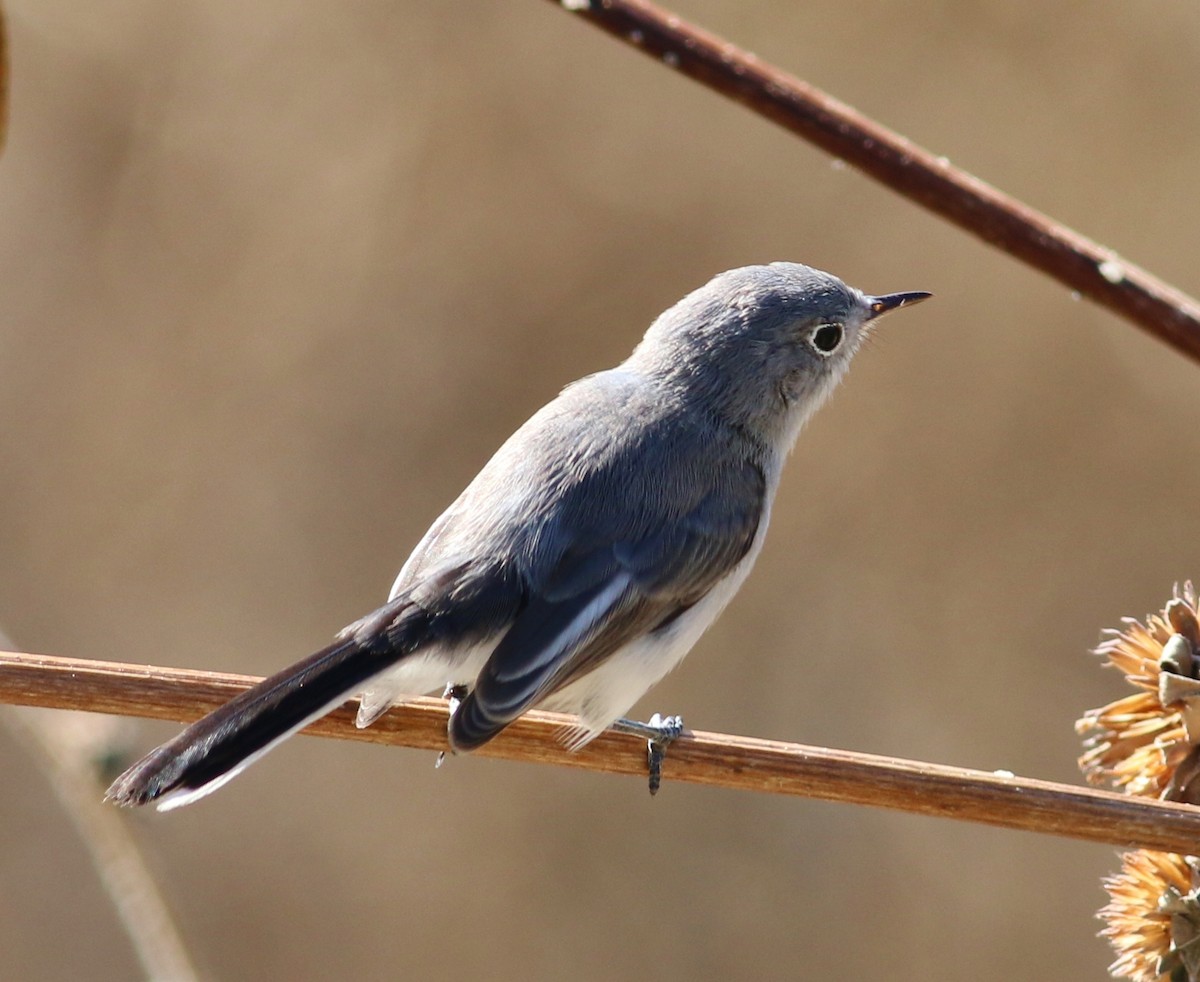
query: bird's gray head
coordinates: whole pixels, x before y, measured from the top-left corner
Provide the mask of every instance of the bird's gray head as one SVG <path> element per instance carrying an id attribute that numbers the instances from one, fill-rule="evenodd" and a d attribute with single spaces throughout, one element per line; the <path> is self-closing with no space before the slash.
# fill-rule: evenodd
<path id="1" fill-rule="evenodd" d="M 663 313 L 652 325 L 626 365 L 630 368 L 661 381 L 681 398 L 698 401 L 708 411 L 775 447 L 788 449 L 803 424 L 836 386 L 878 315 L 927 298 L 927 292 L 868 296 L 827 273 L 796 263 L 777 262 L 767 265 L 743 267 L 722 273 Z"/>

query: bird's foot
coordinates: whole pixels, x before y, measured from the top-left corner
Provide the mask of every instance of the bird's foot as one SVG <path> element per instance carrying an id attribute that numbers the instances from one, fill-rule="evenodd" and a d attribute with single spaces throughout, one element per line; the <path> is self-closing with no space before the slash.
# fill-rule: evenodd
<path id="1" fill-rule="evenodd" d="M 651 795 L 655 795 L 661 786 L 661 771 L 667 748 L 684 732 L 682 716 L 663 716 L 655 712 L 647 723 L 622 718 L 612 723 L 612 729 L 618 732 L 645 737 L 647 742 L 648 787 Z"/>
<path id="2" fill-rule="evenodd" d="M 444 688 L 443 698 L 447 700 L 449 704 L 449 711 L 450 717 L 454 715 L 463 699 L 468 695 L 469 689 L 467 685 L 460 683 L 450 683 Z"/>
<path id="3" fill-rule="evenodd" d="M 445 688 L 443 696 L 449 703 L 449 716 L 452 718 L 469 691 L 468 686 L 460 683 L 449 683 Z M 434 764 L 436 768 L 440 768 L 446 759 L 446 751 L 440 751 Z"/>

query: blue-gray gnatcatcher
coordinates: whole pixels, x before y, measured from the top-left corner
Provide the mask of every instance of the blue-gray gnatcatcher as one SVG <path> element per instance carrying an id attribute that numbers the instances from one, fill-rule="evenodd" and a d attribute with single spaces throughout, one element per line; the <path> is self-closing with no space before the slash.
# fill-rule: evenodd
<path id="1" fill-rule="evenodd" d="M 300 728 L 360 693 L 357 724 L 366 727 L 400 697 L 453 686 L 462 697 L 447 727 L 451 749 L 465 752 L 484 744 L 532 706 L 578 715 L 570 745 L 579 748 L 614 722 L 683 658 L 740 587 L 760 551 L 783 462 L 803 425 L 841 379 L 875 317 L 930 296 L 921 292 L 867 296 L 829 274 L 798 264 L 780 262 L 725 271 L 660 315 L 624 364 L 573 383 L 515 432 L 427 533 L 398 574 L 387 604 L 344 629 L 331 645 L 247 690 L 142 759 L 112 783 L 106 797 L 124 806 L 156 801 L 160 811 L 187 804 L 215 790 Z"/>

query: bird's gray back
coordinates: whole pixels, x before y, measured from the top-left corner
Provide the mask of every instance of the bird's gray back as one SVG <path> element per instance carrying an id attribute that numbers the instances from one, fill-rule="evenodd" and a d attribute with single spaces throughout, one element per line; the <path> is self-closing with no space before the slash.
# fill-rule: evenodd
<path id="1" fill-rule="evenodd" d="M 432 569 L 463 560 L 505 556 L 516 562 L 520 576 L 536 590 L 567 553 L 581 554 L 615 549 L 622 559 L 649 570 L 649 552 L 668 553 L 680 522 L 697 531 L 752 536 L 767 488 L 760 448 L 718 419 L 683 404 L 680 394 L 626 369 L 613 369 L 577 381 L 525 423 L 499 450 L 434 527 L 404 571 L 397 589 Z"/>

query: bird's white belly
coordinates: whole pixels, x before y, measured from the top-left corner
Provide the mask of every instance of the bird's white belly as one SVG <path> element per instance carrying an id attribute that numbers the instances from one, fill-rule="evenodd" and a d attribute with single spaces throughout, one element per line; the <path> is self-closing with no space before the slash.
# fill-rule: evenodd
<path id="1" fill-rule="evenodd" d="M 531 707 L 579 715 L 579 723 L 567 740 L 573 750 L 583 746 L 628 711 L 638 699 L 680 663 L 741 587 L 757 559 L 766 534 L 780 462 L 770 461 L 767 468 L 767 495 L 758 529 L 749 550 L 739 563 L 699 601 L 672 622 L 666 629 L 634 639 L 584 676 Z M 499 636 L 465 649 L 435 648 L 412 656 L 366 684 L 358 716 L 359 727 L 369 725 L 391 705 L 405 696 L 439 691 L 450 683 L 472 685 L 499 640 Z"/>
<path id="2" fill-rule="evenodd" d="M 765 536 L 768 515 L 764 514 L 751 548 L 734 569 L 713 587 L 705 597 L 679 616 L 667 629 L 635 639 L 613 654 L 597 668 L 546 699 L 539 708 L 579 715 L 580 721 L 569 742 L 573 750 L 583 746 L 628 711 L 641 696 L 679 664 L 709 626 L 713 623 L 742 585 L 758 556 Z"/>

